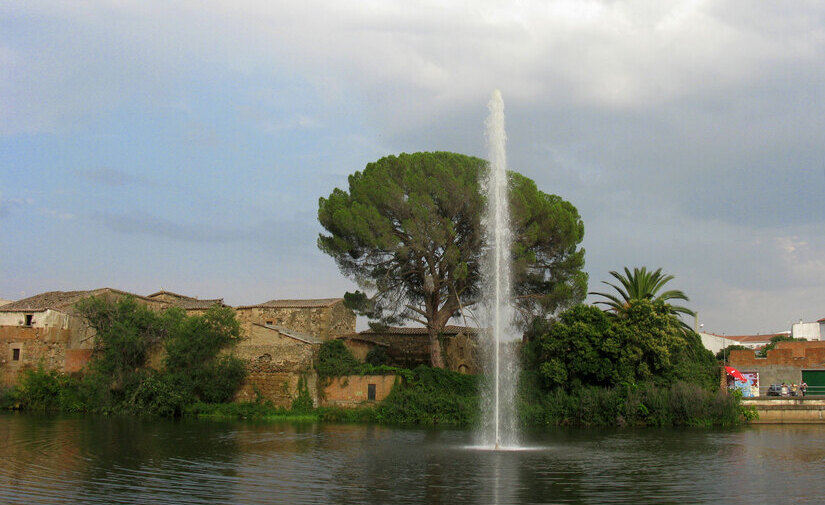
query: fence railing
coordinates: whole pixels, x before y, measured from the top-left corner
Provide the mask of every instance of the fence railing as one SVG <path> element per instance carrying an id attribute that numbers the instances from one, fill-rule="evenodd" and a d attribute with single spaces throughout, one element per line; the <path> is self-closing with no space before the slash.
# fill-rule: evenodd
<path id="1" fill-rule="evenodd" d="M 752 388 L 744 388 L 746 398 L 747 397 L 753 397 L 758 395 L 760 397 L 794 397 L 825 396 L 825 386 L 808 386 L 804 395 L 797 385 L 796 391 L 790 384 L 783 388 L 781 384 L 759 386 L 757 395 L 747 393 L 754 392 Z"/>

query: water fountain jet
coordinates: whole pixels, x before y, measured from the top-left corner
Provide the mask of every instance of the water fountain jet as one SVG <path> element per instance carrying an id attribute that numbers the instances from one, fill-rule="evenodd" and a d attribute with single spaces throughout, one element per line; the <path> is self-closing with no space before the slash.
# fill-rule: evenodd
<path id="1" fill-rule="evenodd" d="M 487 199 L 487 209 L 483 220 L 486 248 L 483 270 L 484 274 L 483 299 L 484 326 L 488 328 L 485 349 L 486 360 L 485 373 L 488 378 L 483 397 L 483 421 L 480 444 L 497 450 L 518 447 L 519 443 L 516 427 L 515 396 L 518 376 L 517 349 L 518 335 L 513 325 L 514 317 L 511 280 L 511 256 L 512 235 L 509 212 L 508 181 L 506 159 L 506 135 L 504 127 L 504 106 L 500 91 L 495 90 L 488 105 L 489 113 L 486 123 L 486 136 L 489 153 L 489 169 L 484 184 L 484 189 Z"/>

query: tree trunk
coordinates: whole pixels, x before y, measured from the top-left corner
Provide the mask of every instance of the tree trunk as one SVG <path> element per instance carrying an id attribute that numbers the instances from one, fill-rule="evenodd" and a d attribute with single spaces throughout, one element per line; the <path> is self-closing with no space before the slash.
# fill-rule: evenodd
<path id="1" fill-rule="evenodd" d="M 429 345 L 431 366 L 437 368 L 445 368 L 445 364 L 442 351 L 441 342 L 439 338 L 439 334 L 441 330 L 428 325 L 428 329 Z"/>

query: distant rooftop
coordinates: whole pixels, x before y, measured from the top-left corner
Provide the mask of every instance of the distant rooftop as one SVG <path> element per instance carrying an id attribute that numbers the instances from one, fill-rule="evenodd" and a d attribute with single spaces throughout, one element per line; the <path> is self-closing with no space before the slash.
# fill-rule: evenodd
<path id="1" fill-rule="evenodd" d="M 80 291 L 56 291 L 46 292 L 0 306 L 0 312 L 38 312 L 50 309 L 64 309 L 73 305 L 84 298 L 101 294 L 107 291 L 146 300 L 152 299 L 131 293 L 110 288 L 100 288 L 100 289 Z"/>
<path id="2" fill-rule="evenodd" d="M 257 305 L 239 306 L 238 309 L 257 308 L 318 308 L 329 307 L 343 301 L 343 298 L 328 298 L 326 299 L 293 299 L 271 300 Z"/>
<path id="3" fill-rule="evenodd" d="M 186 310 L 195 309 L 207 309 L 215 305 L 224 305 L 223 298 L 213 299 L 200 299 L 168 291 L 162 290 L 155 293 L 148 295 L 148 298 L 158 298 L 162 296 L 170 297 L 174 299 L 167 302 L 174 306 L 182 308 Z"/>

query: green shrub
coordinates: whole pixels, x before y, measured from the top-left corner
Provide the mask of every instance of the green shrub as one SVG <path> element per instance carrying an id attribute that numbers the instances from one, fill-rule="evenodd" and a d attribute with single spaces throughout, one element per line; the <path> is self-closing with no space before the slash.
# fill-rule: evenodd
<path id="1" fill-rule="evenodd" d="M 390 394 L 376 409 L 376 420 L 383 423 L 394 424 L 416 424 L 433 425 L 442 424 L 464 426 L 477 423 L 479 414 L 479 390 L 478 377 L 458 373 L 447 370 L 427 367 L 422 365 L 416 368 L 395 386 Z"/>
<path id="2" fill-rule="evenodd" d="M 366 363 L 375 366 L 379 366 L 386 365 L 389 360 L 389 356 L 386 349 L 381 346 L 376 346 L 369 351 L 366 356 Z"/>
<path id="3" fill-rule="evenodd" d="M 361 371 L 362 365 L 345 345 L 342 340 L 335 339 L 323 343 L 320 347 L 316 366 L 319 376 L 324 377 L 333 377 L 358 374 Z"/>
<path id="4" fill-rule="evenodd" d="M 627 385 L 610 388 L 587 386 L 568 391 L 562 388 L 546 391 L 536 387 L 524 387 L 519 398 L 519 411 L 522 424 L 526 426 L 559 426 L 568 425 L 591 426 L 708 426 L 712 425 L 731 426 L 749 420 L 750 413 L 744 412 L 737 398 L 721 391 L 711 392 L 697 385 L 680 382 L 668 387 L 661 387 L 648 383 L 639 386 Z"/>

